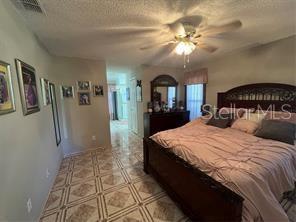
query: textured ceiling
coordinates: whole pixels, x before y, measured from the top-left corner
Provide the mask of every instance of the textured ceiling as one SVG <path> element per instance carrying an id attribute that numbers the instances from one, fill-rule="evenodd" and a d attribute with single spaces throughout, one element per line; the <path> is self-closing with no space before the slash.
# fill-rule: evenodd
<path id="1" fill-rule="evenodd" d="M 107 62 L 115 67 L 128 66 L 136 66 L 142 64 L 148 64 L 179 67 L 183 66 L 183 58 L 173 53 L 169 47 L 164 47 L 141 51 L 139 48 L 147 45 L 172 39 L 174 35 L 166 28 L 166 24 L 172 23 L 181 18 L 195 20 L 197 24 L 202 17 L 202 25 L 217 25 L 238 19 L 242 21 L 243 27 L 234 32 L 222 34 L 203 40 L 220 48 L 215 53 L 209 54 L 200 50 L 195 50 L 190 57 L 190 65 L 200 61 L 232 51 L 251 46 L 265 43 L 296 34 L 295 22 L 296 0 L 290 0 L 182 0 L 178 1 L 174 0 L 40 0 L 41 4 L 45 11 L 46 15 L 24 11 L 20 11 L 29 25 L 47 49 L 53 54 L 63 56 L 97 59 L 106 59 Z"/>

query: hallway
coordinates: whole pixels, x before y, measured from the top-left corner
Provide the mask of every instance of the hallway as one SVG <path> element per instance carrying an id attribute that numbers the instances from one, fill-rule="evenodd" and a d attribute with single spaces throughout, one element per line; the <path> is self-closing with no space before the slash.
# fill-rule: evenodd
<path id="1" fill-rule="evenodd" d="M 62 163 L 60 170 L 46 204 L 41 221 L 121 221 L 128 222 L 151 221 L 188 221 L 185 217 L 165 193 L 152 178 L 144 173 L 142 169 L 143 162 L 142 145 L 142 140 L 134 134 L 128 131 L 127 125 L 120 121 L 111 121 L 111 132 L 112 148 L 100 148 L 69 157 L 65 158 Z"/>

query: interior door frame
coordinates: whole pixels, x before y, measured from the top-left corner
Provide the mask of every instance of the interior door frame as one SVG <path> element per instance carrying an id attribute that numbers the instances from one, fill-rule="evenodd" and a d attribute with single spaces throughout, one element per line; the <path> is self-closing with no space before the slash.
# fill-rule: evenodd
<path id="1" fill-rule="evenodd" d="M 131 127 L 130 130 L 136 134 L 138 134 L 138 115 L 137 98 L 136 93 L 137 81 L 136 77 L 132 77 L 131 79 L 130 77 L 130 113 L 129 111 L 130 115 L 131 124 L 130 122 Z M 135 114 L 135 123 L 132 122 L 133 118 L 132 119 L 132 114 L 131 110 L 133 105 L 134 105 Z M 133 129 L 133 124 L 135 124 L 136 128 L 137 129 Z M 132 92 L 134 92 L 134 94 L 132 97 Z M 133 80 L 134 82 L 136 84 L 133 84 Z M 131 100 L 133 99 L 134 101 Z M 132 98 L 133 97 L 135 98 Z"/>

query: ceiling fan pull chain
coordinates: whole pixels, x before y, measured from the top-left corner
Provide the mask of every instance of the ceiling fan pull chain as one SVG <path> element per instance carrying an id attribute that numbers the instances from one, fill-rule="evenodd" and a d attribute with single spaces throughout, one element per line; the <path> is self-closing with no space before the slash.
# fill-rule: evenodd
<path id="1" fill-rule="evenodd" d="M 186 67 L 186 57 L 185 53 L 183 53 L 184 57 L 183 58 L 183 66 L 185 70 Z"/>

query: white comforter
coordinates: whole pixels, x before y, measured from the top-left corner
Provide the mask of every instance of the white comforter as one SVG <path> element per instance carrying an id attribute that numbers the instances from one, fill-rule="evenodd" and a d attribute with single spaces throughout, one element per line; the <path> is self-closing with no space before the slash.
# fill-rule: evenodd
<path id="1" fill-rule="evenodd" d="M 176 154 L 237 193 L 244 198 L 243 215 L 243 221 L 288 221 L 288 217 L 278 202 L 282 196 L 283 192 L 293 189 L 296 178 L 296 146 L 291 145 L 276 141 L 258 138 L 254 136 L 231 128 L 223 129 L 206 125 L 199 119 L 180 128 L 161 132 L 152 136 L 151 138 L 166 148 L 170 148 Z"/>

